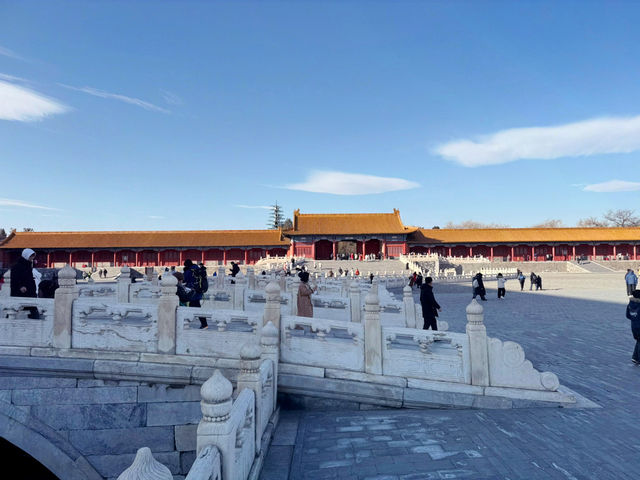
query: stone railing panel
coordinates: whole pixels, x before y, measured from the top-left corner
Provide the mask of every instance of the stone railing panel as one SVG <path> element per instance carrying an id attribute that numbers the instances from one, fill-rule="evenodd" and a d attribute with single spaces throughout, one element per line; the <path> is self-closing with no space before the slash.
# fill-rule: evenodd
<path id="1" fill-rule="evenodd" d="M 103 285 L 93 283 L 95 284 L 91 284 L 79 285 L 77 287 L 78 295 L 81 299 L 86 297 L 90 298 L 111 299 L 115 302 L 116 298 L 116 285 Z"/>
<path id="2" fill-rule="evenodd" d="M 54 312 L 54 299 L 15 297 L 0 297 L 0 344 L 10 346 L 36 346 L 45 347 L 52 346 L 53 338 Z M 31 311 L 27 308 L 37 309 L 40 318 L 28 318 Z"/>
<path id="3" fill-rule="evenodd" d="M 405 328 L 383 327 L 382 352 L 383 374 L 395 376 L 450 382 L 470 383 L 471 379 L 468 356 L 469 352 L 467 336 L 463 334 Z"/>
<path id="4" fill-rule="evenodd" d="M 251 341 L 258 343 L 260 339 L 260 334 L 263 315 L 231 310 L 213 310 L 200 308 L 178 307 L 176 321 L 176 354 L 214 356 L 239 359 L 242 346 Z M 208 329 L 200 329 L 199 316 L 207 319 Z"/>
<path id="5" fill-rule="evenodd" d="M 234 309 L 234 304 L 235 290 L 232 288 L 212 288 L 213 282 L 211 282 L 208 291 L 203 294 L 203 298 L 201 302 L 202 308 L 206 309 L 229 310 Z"/>
<path id="6" fill-rule="evenodd" d="M 218 448 L 213 445 L 208 445 L 202 449 L 196 458 L 185 480 L 222 480 L 221 469 L 221 457 Z"/>
<path id="7" fill-rule="evenodd" d="M 124 303 L 107 303 L 94 300 L 80 299 L 75 301 L 73 306 L 71 344 L 71 348 L 79 348 L 118 351 L 151 352 L 157 352 L 158 330 L 157 317 L 158 309 L 157 305 L 149 305 Z"/>
<path id="8" fill-rule="evenodd" d="M 137 283 L 138 282 L 129 285 L 129 298 L 131 303 L 153 303 L 159 300 L 161 293 L 161 287 L 150 283 Z"/>
<path id="9" fill-rule="evenodd" d="M 288 363 L 360 371 L 364 371 L 364 324 L 350 322 L 293 316 L 283 316 L 281 322 L 281 361 Z"/>

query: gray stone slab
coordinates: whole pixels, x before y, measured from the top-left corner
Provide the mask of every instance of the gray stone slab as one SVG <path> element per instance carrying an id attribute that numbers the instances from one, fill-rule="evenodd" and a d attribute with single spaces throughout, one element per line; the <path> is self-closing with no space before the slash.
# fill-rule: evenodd
<path id="1" fill-rule="evenodd" d="M 180 467 L 182 475 L 187 475 L 196 458 L 196 454 L 195 450 L 190 452 L 180 452 Z"/>
<path id="2" fill-rule="evenodd" d="M 200 402 L 171 402 L 167 403 L 147 403 L 147 426 L 172 425 L 197 424 L 202 418 Z"/>
<path id="3" fill-rule="evenodd" d="M 88 456 L 87 459 L 92 466 L 104 477 L 117 477 L 132 464 L 136 454 L 121 454 L 119 455 L 98 455 Z M 164 465 L 175 475 L 181 473 L 180 462 L 180 456 L 179 452 L 161 453 L 151 452 L 156 460 Z"/>
<path id="4" fill-rule="evenodd" d="M 81 359 L 59 358 L 33 357 L 11 356 L 0 355 L 0 375 L 10 376 L 33 375 L 63 376 L 80 378 L 85 377 L 93 377 L 93 360 Z"/>
<path id="5" fill-rule="evenodd" d="M 409 408 L 426 408 L 430 407 L 445 408 L 469 408 L 473 406 L 475 398 L 480 396 L 455 392 L 446 392 L 408 388 L 404 390 L 404 397 L 403 406 Z"/>
<path id="6" fill-rule="evenodd" d="M 77 386 L 77 380 L 74 378 L 48 377 L 38 376 L 0 376 L 0 389 L 24 389 L 37 388 L 41 389 L 48 388 L 69 388 Z"/>
<path id="7" fill-rule="evenodd" d="M 231 368 L 217 368 L 198 366 L 194 366 L 192 373 L 192 383 L 197 384 L 202 384 L 211 377 L 216 369 L 220 370 L 223 375 L 230 381 L 235 384 L 239 373 L 239 369 Z"/>
<path id="8" fill-rule="evenodd" d="M 197 438 L 197 425 L 176 425 L 175 428 L 175 438 L 176 450 L 181 452 L 194 451 L 196 450 Z"/>
<path id="9" fill-rule="evenodd" d="M 192 367 L 183 365 L 168 365 L 153 363 L 127 362 L 122 361 L 96 360 L 94 368 L 96 378 L 105 379 L 130 380 L 154 383 L 181 384 L 189 384 L 191 379 L 191 371 Z"/>
<path id="10" fill-rule="evenodd" d="M 159 402 L 194 401 L 200 401 L 200 386 L 198 385 L 174 386 L 157 384 L 149 386 L 143 385 L 138 388 L 138 402 L 156 403 Z"/>
<path id="11" fill-rule="evenodd" d="M 145 426 L 146 420 L 146 404 L 127 403 L 123 404 L 103 404 L 81 405 L 33 405 L 31 413 L 56 430 L 91 430 L 115 428 L 132 428 Z"/>
<path id="12" fill-rule="evenodd" d="M 45 404 L 63 405 L 74 404 L 78 405 L 89 404 L 136 403 L 137 395 L 136 387 L 103 387 L 101 388 L 56 388 L 21 390 L 13 390 L 12 402 L 17 405 L 40 405 Z"/>
<path id="13" fill-rule="evenodd" d="M 174 428 L 167 426 L 153 427 L 118 429 L 92 430 L 86 430 L 70 431 L 69 441 L 84 455 L 116 455 L 126 453 L 134 453 L 140 448 L 145 446 L 150 448 L 153 452 L 174 452 Z"/>

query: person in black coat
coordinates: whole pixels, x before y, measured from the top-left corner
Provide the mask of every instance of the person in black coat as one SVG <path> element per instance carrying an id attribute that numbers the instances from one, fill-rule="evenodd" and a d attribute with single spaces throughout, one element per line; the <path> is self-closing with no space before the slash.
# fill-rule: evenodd
<path id="1" fill-rule="evenodd" d="M 433 281 L 432 277 L 426 277 L 422 286 L 421 285 L 420 301 L 421 303 L 424 321 L 423 329 L 427 330 L 430 326 L 433 331 L 438 331 L 436 317 L 438 316 L 438 312 L 442 309 L 435 299 L 433 292 L 432 281 Z"/>
<path id="2" fill-rule="evenodd" d="M 33 250 L 28 248 L 23 250 L 21 257 L 11 268 L 10 289 L 11 296 L 18 297 L 37 297 L 37 293 L 35 281 L 33 275 L 33 262 L 36 255 Z M 36 307 L 25 307 L 30 311 L 29 318 L 38 319 L 39 313 Z"/>
<path id="3" fill-rule="evenodd" d="M 631 298 L 626 310 L 626 316 L 631 322 L 631 327 L 633 336 L 636 341 L 635 348 L 632 357 L 632 362 L 636 364 L 640 364 L 640 290 L 633 290 Z"/>

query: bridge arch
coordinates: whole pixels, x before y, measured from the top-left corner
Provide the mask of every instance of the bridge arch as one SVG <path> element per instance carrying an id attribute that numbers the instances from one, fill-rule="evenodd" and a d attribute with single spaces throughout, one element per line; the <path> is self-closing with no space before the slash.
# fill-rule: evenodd
<path id="1" fill-rule="evenodd" d="M 74 447 L 53 429 L 36 418 L 10 404 L 0 401 L 0 436 L 27 453 L 60 479 L 67 480 L 102 480 L 102 477 Z"/>

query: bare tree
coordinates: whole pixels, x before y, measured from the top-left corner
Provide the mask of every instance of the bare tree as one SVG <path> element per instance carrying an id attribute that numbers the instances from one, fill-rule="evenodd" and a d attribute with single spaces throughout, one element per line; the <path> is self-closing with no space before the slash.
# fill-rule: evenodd
<path id="1" fill-rule="evenodd" d="M 462 222 L 458 224 L 454 224 L 453 222 L 448 222 L 444 228 L 449 229 L 476 229 L 499 228 L 509 228 L 508 225 L 493 223 L 484 223 L 471 220 L 467 220 Z"/>
<path id="2" fill-rule="evenodd" d="M 592 216 L 593 217 L 589 217 L 581 219 L 577 222 L 577 226 L 583 228 L 590 228 L 605 227 L 609 226 L 608 222 L 597 218 Z"/>
<path id="3" fill-rule="evenodd" d="M 4 240 L 5 239 L 7 235 L 5 230 L 4 228 L 0 228 L 0 241 Z"/>
<path id="4" fill-rule="evenodd" d="M 283 231 L 289 230 L 293 229 L 293 223 L 291 219 L 289 218 L 288 218 L 284 220 L 281 227 Z"/>
<path id="5" fill-rule="evenodd" d="M 23 227 L 23 232 L 33 232 L 34 230 L 33 228 L 29 227 L 25 227 L 24 229 Z"/>
<path id="6" fill-rule="evenodd" d="M 558 219 L 548 219 L 541 223 L 532 226 L 532 228 L 560 228 L 564 227 L 562 220 Z"/>
<path id="7" fill-rule="evenodd" d="M 620 209 L 616 210 L 608 210 L 604 215 L 604 219 L 614 226 L 617 227 L 633 227 L 640 226 L 640 217 L 634 215 L 636 211 L 628 209 Z"/>

